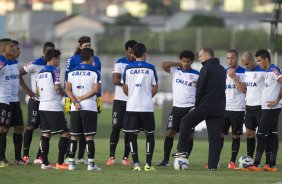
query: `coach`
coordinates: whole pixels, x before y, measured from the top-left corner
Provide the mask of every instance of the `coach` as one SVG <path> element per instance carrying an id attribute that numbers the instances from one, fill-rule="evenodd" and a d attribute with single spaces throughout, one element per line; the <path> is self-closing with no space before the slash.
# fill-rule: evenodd
<path id="1" fill-rule="evenodd" d="M 214 53 L 212 49 L 206 47 L 199 50 L 199 60 L 203 66 L 201 70 L 197 85 L 196 94 L 195 108 L 182 118 L 180 128 L 180 132 L 178 149 L 178 153 L 175 154 L 175 157 L 186 157 L 187 135 L 190 129 L 196 126 L 205 119 L 208 133 L 209 145 L 209 150 L 208 167 L 209 171 L 213 171 L 217 169 L 220 153 L 220 136 L 221 126 L 225 109 L 226 101 L 225 97 L 226 79 L 226 72 L 223 66 L 220 65 L 219 59 L 214 58 Z"/>

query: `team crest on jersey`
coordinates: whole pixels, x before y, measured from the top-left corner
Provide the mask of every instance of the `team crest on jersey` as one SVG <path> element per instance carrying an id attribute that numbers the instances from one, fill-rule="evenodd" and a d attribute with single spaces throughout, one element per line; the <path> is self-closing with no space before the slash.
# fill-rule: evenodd
<path id="1" fill-rule="evenodd" d="M 3 63 L 5 62 L 0 61 L 0 70 L 3 68 L 5 64 Z"/>
<path id="2" fill-rule="evenodd" d="M 273 68 L 271 69 L 272 71 L 276 76 L 277 77 L 281 75 L 281 73 L 277 68 Z"/>

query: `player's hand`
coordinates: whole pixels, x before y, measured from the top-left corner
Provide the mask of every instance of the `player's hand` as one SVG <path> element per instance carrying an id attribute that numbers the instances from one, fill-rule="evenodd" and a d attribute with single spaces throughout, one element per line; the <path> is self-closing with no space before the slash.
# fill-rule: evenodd
<path id="1" fill-rule="evenodd" d="M 273 100 L 275 101 L 267 101 L 267 107 L 271 108 L 270 109 L 278 104 L 280 102 L 277 100 Z"/>
<path id="2" fill-rule="evenodd" d="M 69 97 L 65 97 L 64 109 L 65 113 L 70 114 L 71 106 L 71 101 Z"/>
<path id="3" fill-rule="evenodd" d="M 231 68 L 227 70 L 227 72 L 228 76 L 232 79 L 236 77 L 236 74 L 235 69 Z"/>
<path id="4" fill-rule="evenodd" d="M 38 99 L 38 96 L 34 93 L 32 91 L 28 91 L 28 93 L 27 93 L 30 98 L 35 100 Z"/>
<path id="5" fill-rule="evenodd" d="M 79 103 L 75 103 L 75 106 L 76 110 L 81 110 L 81 105 Z"/>
<path id="6" fill-rule="evenodd" d="M 97 109 L 98 113 L 101 113 L 103 109 L 103 106 L 101 97 L 97 97 Z"/>

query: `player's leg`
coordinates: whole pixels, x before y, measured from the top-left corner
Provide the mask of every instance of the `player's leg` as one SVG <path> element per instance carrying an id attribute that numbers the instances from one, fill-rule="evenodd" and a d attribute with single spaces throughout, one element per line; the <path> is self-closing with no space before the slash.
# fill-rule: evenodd
<path id="1" fill-rule="evenodd" d="M 221 139 L 220 143 L 221 147 L 220 152 L 222 151 L 224 144 L 224 136 L 227 135 L 228 135 L 231 124 L 230 117 L 230 113 L 232 112 L 228 111 L 225 111 L 225 112 L 222 123 L 221 131 L 220 135 Z M 230 164 L 229 162 L 228 169 Z"/>
<path id="2" fill-rule="evenodd" d="M 58 144 L 58 158 L 56 166 L 56 169 L 68 169 L 68 166 L 65 162 L 64 164 L 64 160 L 67 150 L 70 137 L 69 130 L 68 132 L 67 130 L 63 132 L 60 137 Z M 65 129 L 67 129 L 66 127 Z"/>
<path id="3" fill-rule="evenodd" d="M 78 164 L 84 163 L 83 164 L 85 163 L 84 156 L 86 145 L 86 140 L 84 135 L 80 135 L 79 138 L 79 145 L 78 154 L 76 162 Z"/>
<path id="4" fill-rule="evenodd" d="M 7 116 L 8 106 L 7 104 L 0 103 L 0 167 L 4 167 L 8 165 L 3 162 L 2 162 L 4 155 L 3 153 L 5 137 L 2 128 L 3 127 L 5 126 Z"/>

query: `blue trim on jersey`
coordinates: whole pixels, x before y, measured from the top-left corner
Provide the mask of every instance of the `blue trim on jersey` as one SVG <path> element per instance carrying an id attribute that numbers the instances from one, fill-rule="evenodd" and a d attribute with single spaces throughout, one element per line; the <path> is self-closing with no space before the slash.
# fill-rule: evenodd
<path id="1" fill-rule="evenodd" d="M 177 70 L 180 70 L 184 73 L 190 73 L 198 75 L 200 74 L 198 71 L 193 69 L 183 70 L 181 68 L 177 68 Z"/>
<path id="2" fill-rule="evenodd" d="M 53 82 L 55 85 L 56 77 L 55 72 L 53 72 L 57 69 L 56 68 L 50 65 L 48 65 L 44 67 L 38 74 L 48 72 L 50 72 L 52 76 Z"/>
<path id="3" fill-rule="evenodd" d="M 235 73 L 245 73 L 246 69 L 240 66 L 238 66 L 238 67 L 235 71 Z M 227 70 L 231 69 L 230 68 L 230 67 L 226 69 L 226 73 L 227 71 Z"/>
<path id="4" fill-rule="evenodd" d="M 249 69 L 245 69 L 246 72 L 265 72 L 264 68 L 263 70 L 258 64 L 254 69 L 250 70 Z"/>
<path id="5" fill-rule="evenodd" d="M 0 54 L 0 61 L 1 61 L 5 64 L 3 65 L 7 65 L 7 61 L 5 57 L 4 56 Z"/>
<path id="6" fill-rule="evenodd" d="M 127 69 L 138 68 L 147 68 L 153 70 L 156 82 L 157 83 L 158 83 L 158 79 L 157 74 L 155 68 L 156 67 L 152 64 L 148 63 L 145 61 L 135 61 L 127 65 L 124 71 L 123 77 L 123 81 L 125 82 L 126 76 L 126 71 Z"/>
<path id="7" fill-rule="evenodd" d="M 18 64 L 18 61 L 16 59 L 12 61 L 10 60 L 8 60 L 7 64 L 10 65 Z"/>
<path id="8" fill-rule="evenodd" d="M 269 68 L 266 72 L 273 72 L 272 68 L 273 70 L 273 68 L 277 70 L 281 73 L 280 68 L 279 69 L 276 65 L 272 64 L 271 64 Z"/>
<path id="9" fill-rule="evenodd" d="M 40 57 L 36 59 L 32 62 L 32 64 L 37 65 L 46 65 L 47 64 L 46 60 L 43 59 L 43 55 L 42 57 Z"/>
<path id="10" fill-rule="evenodd" d="M 129 64 L 133 62 L 135 62 L 135 60 L 131 61 L 129 61 L 127 57 L 121 57 L 123 58 L 119 58 L 115 63 L 117 64 L 120 63 Z"/>
<path id="11" fill-rule="evenodd" d="M 92 71 L 96 73 L 98 77 L 98 81 L 102 80 L 101 79 L 101 74 L 99 70 L 95 67 L 89 64 L 85 64 L 81 63 L 77 65 L 71 72 L 78 70 L 87 70 Z"/>

